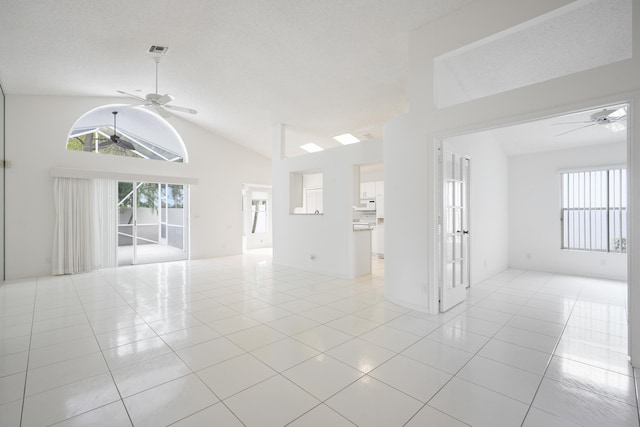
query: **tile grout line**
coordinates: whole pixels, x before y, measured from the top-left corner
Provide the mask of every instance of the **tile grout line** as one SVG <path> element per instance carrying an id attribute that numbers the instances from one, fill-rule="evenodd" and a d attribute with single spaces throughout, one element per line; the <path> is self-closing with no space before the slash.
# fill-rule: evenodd
<path id="1" fill-rule="evenodd" d="M 475 353 L 471 353 L 474 354 L 448 379 L 427 401 L 424 405 L 422 405 L 420 409 L 415 413 L 413 415 L 404 425 L 408 424 L 419 412 L 427 406 L 436 410 L 452 418 L 465 424 L 468 424 L 463 421 L 452 415 L 442 411 L 437 408 L 430 406 L 429 404 L 433 399 L 437 395 L 455 378 L 457 378 L 458 373 L 466 366 L 476 357 L 483 357 L 478 354 L 493 338 L 505 325 L 507 323 L 503 323 L 501 327 L 492 335 L 489 338 Z M 458 317 L 464 314 L 468 309 L 468 308 L 476 306 L 479 302 L 485 299 L 492 294 L 496 292 L 499 288 L 497 288 L 492 291 L 486 296 L 470 306 L 450 320 L 453 320 Z M 514 277 L 503 284 L 500 288 L 516 278 Z M 443 326 L 448 322 L 442 324 L 432 332 L 434 332 L 439 329 Z M 439 343 L 446 346 L 457 349 L 457 348 L 448 345 L 443 343 Z M 496 392 L 485 387 L 477 385 L 488 390 Z M 510 314 L 511 319 L 515 314 Z M 423 338 L 427 338 L 430 333 Z M 498 393 L 504 396 L 504 394 Z M 471 332 L 470 330 L 466 332 Z M 482 320 L 487 320 L 483 319 L 479 319 Z M 467 330 L 461 329 L 465 331 Z"/>
<path id="2" fill-rule="evenodd" d="M 407 423 L 411 421 L 425 406 L 429 406 L 429 402 L 448 384 L 454 379 L 452 378 L 457 378 L 458 373 L 466 366 L 476 357 L 484 357 L 479 355 L 479 352 L 493 339 L 498 339 L 494 338 L 496 334 L 506 326 L 506 322 L 501 324 L 502 326 L 491 336 L 489 338 L 473 355 L 470 359 L 462 365 L 443 386 L 438 389 L 432 396 L 421 408 L 421 409 L 416 412 Z M 463 315 L 467 310 L 469 308 L 476 306 L 480 302 L 484 300 L 494 293 L 498 291 L 509 283 L 513 281 L 527 272 L 525 269 L 522 273 L 509 279 L 500 286 L 494 289 L 488 294 L 477 302 L 473 304 L 466 309 L 462 312 L 457 315 L 456 317 Z M 499 394 L 515 401 L 520 402 L 520 401 L 512 397 L 499 392 L 497 392 L 481 385 L 471 382 L 469 382 L 490 391 Z M 452 415 L 430 406 L 432 408 L 447 415 L 448 416 L 453 418 L 465 424 L 463 421 Z M 510 315 L 509 319 L 513 318 L 517 314 L 511 313 L 504 313 Z M 528 409 L 523 419 L 523 423 L 528 413 Z M 510 366 L 517 369 L 521 369 L 516 367 L 506 364 L 505 363 L 506 366 Z M 528 350 L 532 350 L 527 347 L 519 346 Z M 531 300 L 533 297 L 529 297 L 527 301 Z M 486 309 L 492 311 L 496 311 L 498 310 Z M 465 379 L 459 378 L 461 380 L 466 381 Z M 496 361 L 494 362 L 500 363 L 504 363 Z M 479 319 L 482 320 L 488 321 L 485 319 Z M 525 306 L 522 304 L 521 308 Z M 488 358 L 492 361 L 493 359 Z M 442 345 L 447 345 L 446 343 Z M 529 372 L 524 370 L 522 371 Z M 551 356 L 553 357 L 553 353 Z"/>
<path id="3" fill-rule="evenodd" d="M 35 316 L 36 304 L 37 300 L 39 281 L 37 276 L 35 279 L 35 287 L 33 301 L 33 306 L 31 326 L 31 330 L 29 336 L 29 344 L 25 369 L 25 375 L 23 393 L 21 409 L 19 424 L 21 426 L 23 421 L 24 415 L 24 409 L 26 398 L 26 392 L 27 384 L 29 369 L 29 364 L 31 353 L 31 348 L 33 332 L 33 328 Z"/>
<path id="4" fill-rule="evenodd" d="M 133 420 L 132 420 L 128 409 L 124 403 L 124 399 L 120 390 L 113 376 L 113 373 L 107 361 L 103 351 L 102 347 L 99 342 L 93 326 L 86 311 L 85 305 L 82 299 L 79 294 L 75 283 L 71 277 L 74 290 L 79 300 L 83 310 L 83 313 L 87 319 L 87 321 L 93 333 L 93 337 L 99 349 L 106 367 L 109 373 L 111 379 L 120 399 L 122 405 L 132 426 L 134 425 Z M 100 271 L 98 271 L 98 277 L 103 280 L 108 284 L 110 288 L 114 287 L 105 279 Z M 83 413 L 87 413 L 98 408 L 94 408 L 90 410 Z M 106 406 L 109 404 L 114 403 L 112 402 L 100 407 Z M 116 291 L 116 292 L 121 298 L 121 295 Z M 78 414 L 74 416 L 82 415 L 83 414 Z"/>
<path id="5" fill-rule="evenodd" d="M 535 400 L 546 377 L 547 372 L 555 355 L 557 349 L 564 334 L 567 327 L 569 321 L 582 292 L 584 285 L 581 284 L 580 291 L 576 297 L 568 317 L 563 326 L 562 332 L 558 338 L 550 357 L 546 365 L 540 381 L 532 398 L 531 403 L 529 406 L 521 424 L 521 427 L 523 427 L 524 423 L 528 416 Z M 558 416 L 559 418 L 564 419 L 564 417 Z"/>

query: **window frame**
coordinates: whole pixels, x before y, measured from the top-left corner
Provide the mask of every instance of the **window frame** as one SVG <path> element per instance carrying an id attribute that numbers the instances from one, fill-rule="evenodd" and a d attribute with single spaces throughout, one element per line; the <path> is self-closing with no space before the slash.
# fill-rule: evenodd
<path id="1" fill-rule="evenodd" d="M 565 250 L 589 252 L 614 253 L 626 254 L 627 250 L 628 228 L 628 173 L 626 164 L 611 166 L 559 171 L 560 183 L 560 249 Z"/>

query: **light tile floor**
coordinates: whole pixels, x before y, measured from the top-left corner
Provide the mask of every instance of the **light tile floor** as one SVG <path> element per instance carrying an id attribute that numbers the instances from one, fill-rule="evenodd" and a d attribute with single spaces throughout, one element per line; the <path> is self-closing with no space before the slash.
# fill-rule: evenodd
<path id="1" fill-rule="evenodd" d="M 392 304 L 383 298 L 383 261 L 374 260 L 374 273 L 351 281 L 273 266 L 269 254 L 264 254 L 109 269 L 89 274 L 16 281 L 0 285 L 0 426 L 165 426 L 405 426 L 639 426 L 634 373 L 627 360 L 626 285 L 618 282 L 523 271 L 508 270 L 471 288 L 466 302 L 441 315 L 427 315 Z"/>

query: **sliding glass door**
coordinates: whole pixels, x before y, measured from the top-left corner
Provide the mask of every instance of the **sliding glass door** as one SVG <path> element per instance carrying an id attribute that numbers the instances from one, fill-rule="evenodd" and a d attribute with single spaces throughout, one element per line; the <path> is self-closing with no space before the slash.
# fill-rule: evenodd
<path id="1" fill-rule="evenodd" d="M 188 259 L 186 238 L 187 214 L 185 206 L 187 192 L 184 185 L 160 183 L 140 182 L 118 182 L 118 265 L 127 265 Z"/>
<path id="2" fill-rule="evenodd" d="M 160 242 L 166 246 L 180 250 L 184 250 L 186 246 L 186 238 L 185 227 L 186 223 L 185 208 L 185 186 L 173 184 L 160 184 L 161 202 Z"/>
<path id="3" fill-rule="evenodd" d="M 117 231 L 118 257 L 118 265 L 131 265 L 134 261 L 134 199 L 134 182 L 118 182 L 118 198 L 117 202 L 118 216 Z"/>

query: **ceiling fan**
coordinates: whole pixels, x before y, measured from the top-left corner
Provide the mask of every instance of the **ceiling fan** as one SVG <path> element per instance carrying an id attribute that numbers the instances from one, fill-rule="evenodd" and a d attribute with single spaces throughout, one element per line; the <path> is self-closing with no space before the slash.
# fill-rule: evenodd
<path id="1" fill-rule="evenodd" d="M 113 144 L 123 149 L 132 150 L 132 151 L 136 149 L 134 145 L 129 141 L 123 139 L 117 134 L 116 119 L 118 112 L 114 110 L 112 113 L 114 118 L 113 133 L 108 139 L 98 139 L 98 141 L 103 141 L 98 144 L 98 149 L 102 149 L 107 147 Z"/>
<path id="2" fill-rule="evenodd" d="M 150 93 L 143 97 L 118 90 L 117 92 L 121 94 L 126 95 L 137 100 L 144 102 L 143 106 L 152 108 L 163 117 L 166 118 L 170 116 L 169 110 L 193 114 L 197 114 L 196 110 L 189 108 L 169 104 L 175 99 L 172 95 L 168 94 L 162 95 L 158 93 L 158 68 L 160 60 L 160 56 L 155 56 L 154 58 L 156 70 L 155 87 L 155 93 Z"/>
<path id="3" fill-rule="evenodd" d="M 595 112 L 590 115 L 590 120 L 585 121 L 553 123 L 553 125 L 578 124 L 582 124 L 584 125 L 561 133 L 554 136 L 560 136 L 583 129 L 589 127 L 599 125 L 603 126 L 614 132 L 618 132 L 626 129 L 627 107 L 624 106 L 619 108 L 613 109 L 610 108 Z"/>

